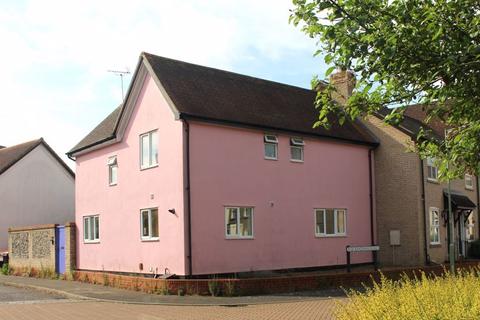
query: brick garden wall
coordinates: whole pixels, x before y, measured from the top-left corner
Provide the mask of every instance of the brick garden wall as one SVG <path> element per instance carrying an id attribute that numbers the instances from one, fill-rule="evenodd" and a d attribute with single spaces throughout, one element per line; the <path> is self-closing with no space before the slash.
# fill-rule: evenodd
<path id="1" fill-rule="evenodd" d="M 165 294 L 210 295 L 209 287 L 216 287 L 217 294 L 226 296 L 243 295 L 271 294 L 322 289 L 343 287 L 347 288 L 359 286 L 363 283 L 368 284 L 374 279 L 380 280 L 380 272 L 364 272 L 329 274 L 324 274 L 262 278 L 238 279 L 177 279 L 169 280 L 130 276 L 98 272 L 76 271 L 73 278 L 78 281 L 150 293 Z M 445 269 L 441 266 L 428 266 L 430 267 L 383 270 L 382 274 L 390 279 L 399 279 L 405 273 L 410 276 L 417 274 L 421 271 L 431 274 L 441 275 Z M 479 262 L 465 262 L 457 266 L 463 268 L 479 267 Z"/>

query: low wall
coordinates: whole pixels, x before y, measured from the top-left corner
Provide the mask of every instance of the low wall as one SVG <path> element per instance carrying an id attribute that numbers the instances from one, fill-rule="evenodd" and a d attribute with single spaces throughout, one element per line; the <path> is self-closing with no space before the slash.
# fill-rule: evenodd
<path id="1" fill-rule="evenodd" d="M 56 269 L 56 261 L 57 257 L 56 246 L 57 241 L 56 234 L 57 224 L 48 224 L 46 225 L 41 225 L 13 228 L 8 228 L 9 236 L 8 240 L 9 252 L 9 265 L 11 269 L 18 270 L 38 271 L 47 270 L 54 273 Z M 75 223 L 69 223 L 65 225 L 65 260 L 66 270 L 73 270 L 75 266 Z"/>
<path id="2" fill-rule="evenodd" d="M 404 274 L 412 276 L 422 271 L 428 274 L 440 275 L 445 271 L 444 266 L 430 266 L 422 267 L 384 270 L 379 272 L 361 272 L 326 274 L 298 275 L 264 278 L 235 279 L 158 279 L 130 276 L 99 272 L 79 271 L 74 272 L 74 279 L 78 281 L 150 293 L 165 294 L 210 295 L 212 290 L 216 291 L 217 295 L 231 296 L 236 295 L 248 295 L 271 294 L 324 289 L 341 287 L 348 288 L 372 283 L 372 279 L 379 280 L 382 274 L 389 279 L 399 279 Z M 480 267 L 479 261 L 473 262 L 463 262 L 457 265 L 457 268 L 465 268 Z"/>

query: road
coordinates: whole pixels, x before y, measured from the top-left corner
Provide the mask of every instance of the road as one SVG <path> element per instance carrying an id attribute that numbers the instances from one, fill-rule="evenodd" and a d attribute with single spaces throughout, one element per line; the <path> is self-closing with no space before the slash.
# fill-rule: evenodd
<path id="1" fill-rule="evenodd" d="M 318 299 L 307 301 L 243 306 L 235 307 L 211 306 L 167 306 L 78 301 L 66 299 L 62 297 L 35 291 L 4 286 L 0 285 L 0 319 L 20 319 L 24 320 L 35 319 L 68 320 L 85 319 L 113 319 L 117 320 L 128 319 L 151 320 L 196 319 L 200 320 L 221 319 L 270 319 L 274 320 L 291 319 L 300 319 L 304 320 L 315 319 L 332 319 L 332 313 L 335 306 L 335 299 Z"/>

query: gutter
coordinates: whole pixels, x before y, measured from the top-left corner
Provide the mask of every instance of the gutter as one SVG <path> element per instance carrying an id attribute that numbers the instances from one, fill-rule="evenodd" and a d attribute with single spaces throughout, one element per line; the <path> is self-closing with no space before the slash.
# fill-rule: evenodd
<path id="1" fill-rule="evenodd" d="M 192 248 L 192 244 L 191 211 L 191 202 L 190 167 L 190 130 L 188 121 L 185 119 L 182 120 L 185 125 L 185 155 L 184 155 L 186 171 L 186 184 L 185 188 L 186 196 L 186 200 L 187 230 L 188 244 L 187 253 L 186 257 L 188 261 L 188 275 L 191 276 L 193 275 Z"/>
<path id="2" fill-rule="evenodd" d="M 422 201 L 423 217 L 424 229 L 423 227 L 424 237 L 424 248 L 425 262 L 427 266 L 431 263 L 430 258 L 428 251 L 428 237 L 429 239 L 427 232 L 427 220 L 426 216 L 427 212 L 426 205 L 425 184 L 425 177 L 424 170 L 423 161 L 419 156 L 420 164 L 421 182 L 422 192 L 421 197 Z M 477 199 L 478 201 L 478 196 Z"/>

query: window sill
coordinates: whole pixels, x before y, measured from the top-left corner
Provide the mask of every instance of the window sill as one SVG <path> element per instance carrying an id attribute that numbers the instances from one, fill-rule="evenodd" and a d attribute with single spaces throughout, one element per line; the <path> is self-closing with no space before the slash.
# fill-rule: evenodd
<path id="1" fill-rule="evenodd" d="M 109 184 L 110 187 L 117 186 L 117 183 L 113 183 L 115 184 Z"/>
<path id="2" fill-rule="evenodd" d="M 84 240 L 84 244 L 99 244 L 100 242 L 100 240 L 90 240 L 88 241 Z"/>
<path id="3" fill-rule="evenodd" d="M 264 157 L 265 160 L 270 160 L 277 161 L 278 159 L 279 158 L 274 158 Z"/>
<path id="4" fill-rule="evenodd" d="M 256 239 L 252 236 L 250 237 L 236 237 L 233 236 L 229 237 L 225 237 L 225 240 L 253 240 Z"/>
<path id="5" fill-rule="evenodd" d="M 158 167 L 158 164 L 155 165 L 154 165 L 147 167 L 140 167 L 140 171 L 142 171 Z"/>
<path id="6" fill-rule="evenodd" d="M 472 187 L 465 187 L 466 190 L 470 191 L 474 191 L 474 188 Z"/>
<path id="7" fill-rule="evenodd" d="M 300 160 L 290 159 L 290 162 L 295 163 L 304 163 L 304 160 Z"/>
<path id="8" fill-rule="evenodd" d="M 440 243 L 430 243 L 429 246 L 429 248 L 441 248 L 442 246 L 442 244 Z"/>
<path id="9" fill-rule="evenodd" d="M 346 238 L 347 236 L 346 234 L 330 235 L 322 235 L 316 234 L 315 237 L 318 238 Z"/>
<path id="10" fill-rule="evenodd" d="M 144 242 L 159 242 L 159 238 L 141 238 L 141 241 Z"/>
<path id="11" fill-rule="evenodd" d="M 440 184 L 439 183 L 438 179 L 427 178 L 427 182 L 436 184 Z"/>

